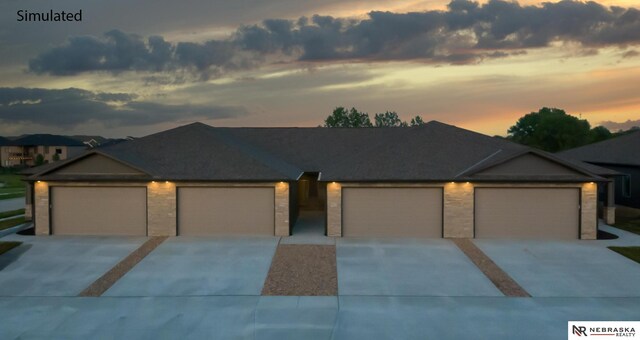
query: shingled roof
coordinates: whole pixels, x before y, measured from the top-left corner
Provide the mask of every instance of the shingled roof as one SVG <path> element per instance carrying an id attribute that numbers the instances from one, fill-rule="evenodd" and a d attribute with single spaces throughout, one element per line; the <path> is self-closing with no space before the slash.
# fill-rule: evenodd
<path id="1" fill-rule="evenodd" d="M 407 128 L 216 128 L 200 123 L 191 124 L 91 152 L 102 154 L 130 165 L 158 179 L 169 180 L 268 181 L 296 180 L 305 172 L 319 172 L 321 181 L 430 181 L 477 180 L 473 172 L 530 152 L 576 171 L 576 175 L 562 180 L 573 181 L 591 181 L 600 179 L 577 164 L 570 164 L 545 153 L 499 138 L 491 137 L 435 121 L 431 121 L 423 126 Z M 551 180 L 547 178 L 530 176 L 508 180 Z M 54 169 L 48 169 L 34 177 L 41 177 Z"/>
<path id="2" fill-rule="evenodd" d="M 586 162 L 598 164 L 610 164 L 640 166 L 640 131 L 638 131 L 600 142 L 587 145 L 558 153 L 561 156 Z"/>

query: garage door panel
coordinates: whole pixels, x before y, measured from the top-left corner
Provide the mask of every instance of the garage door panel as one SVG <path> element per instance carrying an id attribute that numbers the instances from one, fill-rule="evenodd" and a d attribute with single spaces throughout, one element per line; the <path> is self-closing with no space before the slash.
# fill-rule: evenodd
<path id="1" fill-rule="evenodd" d="M 185 236 L 208 235 L 274 235 L 275 203 L 275 189 L 271 187 L 226 188 L 220 187 L 184 187 L 178 189 L 178 233 Z"/>
<path id="2" fill-rule="evenodd" d="M 475 188 L 475 237 L 480 238 L 523 238 L 546 239 L 575 239 L 579 237 L 579 209 L 580 191 L 576 188 Z"/>
<path id="3" fill-rule="evenodd" d="M 65 235 L 146 235 L 147 223 L 146 196 L 146 188 L 142 187 L 51 187 L 52 215 L 52 234 Z"/>
<path id="4" fill-rule="evenodd" d="M 442 188 L 343 188 L 342 196 L 343 204 L 343 236 L 384 237 L 427 237 L 438 238 L 442 237 Z"/>

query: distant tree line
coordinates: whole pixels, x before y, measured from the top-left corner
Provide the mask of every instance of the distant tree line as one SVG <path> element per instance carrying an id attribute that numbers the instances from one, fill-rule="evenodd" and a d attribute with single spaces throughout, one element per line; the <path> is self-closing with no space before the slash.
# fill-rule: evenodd
<path id="1" fill-rule="evenodd" d="M 556 152 L 609 139 L 624 134 L 640 130 L 640 127 L 634 127 L 625 131 L 612 132 L 602 125 L 591 128 L 589 121 L 567 114 L 563 109 L 542 107 L 539 111 L 530 113 L 523 116 L 512 126 L 508 130 L 506 139 L 525 145 L 551 152 Z M 367 113 L 359 111 L 355 108 L 347 109 L 343 107 L 337 107 L 325 120 L 323 126 L 331 128 L 338 127 L 348 127 L 352 128 L 367 127 L 398 127 L 419 126 L 425 124 L 421 116 L 417 115 L 408 122 L 401 120 L 396 112 L 390 111 L 375 114 L 372 121 Z M 504 138 L 500 136 L 495 137 Z"/>
<path id="2" fill-rule="evenodd" d="M 362 112 L 353 107 L 349 110 L 343 107 L 338 107 L 325 119 L 324 126 L 332 128 L 339 127 L 348 127 L 352 128 L 367 127 L 398 127 L 419 126 L 425 124 L 422 118 L 418 115 L 413 118 L 408 122 L 401 120 L 396 112 L 389 111 L 382 113 L 376 113 L 374 116 L 374 121 L 372 122 L 368 114 L 369 113 Z"/>
<path id="3" fill-rule="evenodd" d="M 562 109 L 544 107 L 536 112 L 532 112 L 522 117 L 512 126 L 508 130 L 507 139 L 525 145 L 534 147 L 551 152 L 556 152 L 581 146 L 605 140 L 640 129 L 637 126 L 626 131 L 621 131 L 613 133 L 603 126 L 597 126 L 592 129 L 589 122 L 585 119 L 581 119 L 568 114 Z"/>

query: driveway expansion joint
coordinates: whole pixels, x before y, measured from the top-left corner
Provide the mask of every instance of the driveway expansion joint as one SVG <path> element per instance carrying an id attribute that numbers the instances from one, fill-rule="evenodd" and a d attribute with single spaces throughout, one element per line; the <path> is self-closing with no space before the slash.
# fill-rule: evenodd
<path id="1" fill-rule="evenodd" d="M 482 272 L 506 297 L 531 297 L 531 295 L 505 272 L 490 258 L 469 239 L 452 239 L 454 243 Z"/>
<path id="2" fill-rule="evenodd" d="M 169 237 L 163 236 L 161 237 L 152 237 L 118 263 L 112 268 L 95 281 L 80 293 L 78 296 L 83 297 L 98 297 L 103 294 L 136 265 Z"/>

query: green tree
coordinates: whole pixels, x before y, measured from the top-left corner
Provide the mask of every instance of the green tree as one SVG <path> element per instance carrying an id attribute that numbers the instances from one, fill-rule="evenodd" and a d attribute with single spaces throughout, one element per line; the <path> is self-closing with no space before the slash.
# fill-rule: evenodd
<path id="1" fill-rule="evenodd" d="M 60 159 L 60 157 L 58 153 L 54 153 L 52 157 L 52 159 L 55 163 L 55 161 L 59 161 Z"/>
<path id="2" fill-rule="evenodd" d="M 368 113 L 360 112 L 354 108 L 348 110 L 343 107 L 337 107 L 333 112 L 333 113 L 326 118 L 325 121 L 324 127 L 373 127 L 369 117 Z"/>
<path id="3" fill-rule="evenodd" d="M 410 126 L 420 126 L 425 124 L 425 123 L 421 116 L 417 115 L 416 117 L 412 118 L 410 122 Z"/>
<path id="4" fill-rule="evenodd" d="M 35 164 L 36 166 L 43 165 L 44 163 L 44 156 L 41 154 L 37 154 L 35 160 Z"/>
<path id="5" fill-rule="evenodd" d="M 530 113 L 520 118 L 515 125 L 511 126 L 508 131 L 508 138 L 518 143 L 542 149 L 551 152 L 555 152 L 580 146 L 589 142 L 590 130 L 590 125 L 588 121 L 569 115 L 562 109 L 544 107 L 537 112 Z"/>
<path id="6" fill-rule="evenodd" d="M 407 123 L 401 120 L 396 112 L 388 111 L 384 113 L 379 113 L 374 116 L 375 127 L 406 127 Z"/>
<path id="7" fill-rule="evenodd" d="M 590 130 L 589 135 L 589 143 L 595 143 L 601 141 L 606 140 L 612 137 L 613 135 L 606 127 L 602 126 L 597 126 Z"/>

